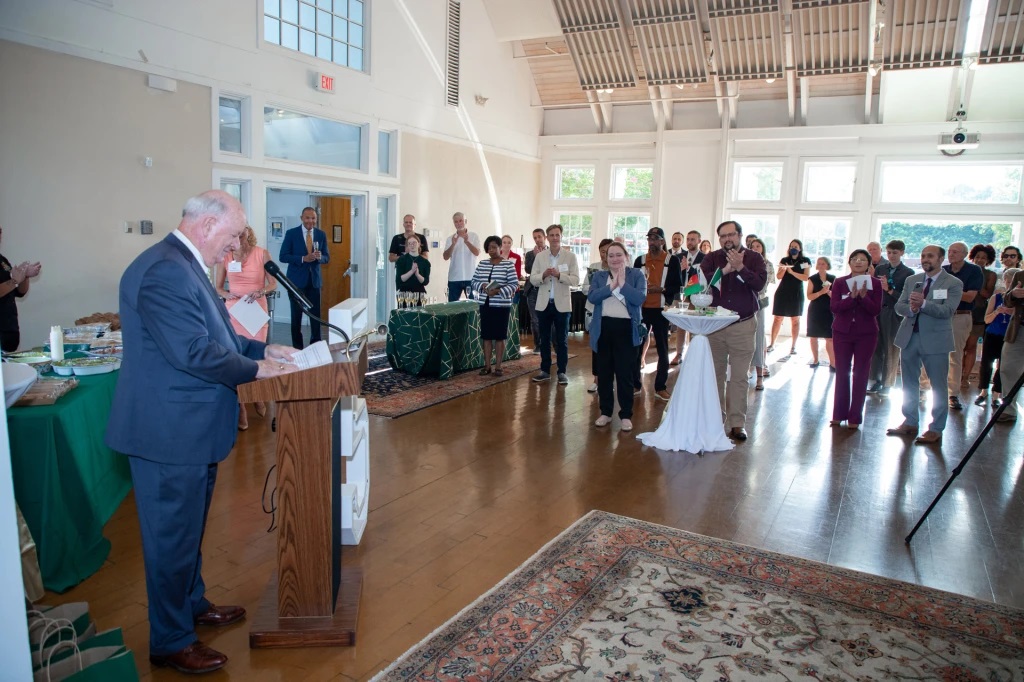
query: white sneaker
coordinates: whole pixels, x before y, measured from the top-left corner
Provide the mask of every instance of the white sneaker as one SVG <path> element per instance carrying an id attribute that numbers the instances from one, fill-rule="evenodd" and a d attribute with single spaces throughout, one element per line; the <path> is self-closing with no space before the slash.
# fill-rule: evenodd
<path id="1" fill-rule="evenodd" d="M 611 416 L 602 415 L 594 422 L 595 426 L 599 427 L 603 427 L 608 425 L 612 420 Z"/>
<path id="2" fill-rule="evenodd" d="M 630 419 L 621 419 L 621 431 L 625 432 L 629 432 L 634 428 Z"/>
<path id="3" fill-rule="evenodd" d="M 598 389 L 597 383 L 595 382 L 590 385 L 587 389 L 588 393 L 596 393 Z"/>

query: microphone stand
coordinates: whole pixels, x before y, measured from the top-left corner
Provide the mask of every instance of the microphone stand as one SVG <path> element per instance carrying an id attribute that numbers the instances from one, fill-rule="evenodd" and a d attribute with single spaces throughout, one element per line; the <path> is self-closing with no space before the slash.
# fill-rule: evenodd
<path id="1" fill-rule="evenodd" d="M 313 309 L 311 303 L 288 277 L 282 273 L 277 263 L 273 261 L 267 261 L 264 265 L 264 270 L 278 281 L 285 289 L 289 293 L 289 298 L 297 304 L 300 308 L 310 319 L 339 333 L 346 343 L 351 343 L 348 334 L 340 328 L 323 320 L 313 313 Z"/>
<path id="2" fill-rule="evenodd" d="M 1000 405 L 992 415 L 985 427 L 976 439 L 964 457 L 953 471 L 950 477 L 911 531 L 905 538 L 905 544 L 909 545 L 916 533 L 934 508 L 977 450 L 985 437 L 991 430 L 1008 405 L 1013 403 L 1024 382 L 1024 370 L 1009 392 L 1004 394 Z"/>

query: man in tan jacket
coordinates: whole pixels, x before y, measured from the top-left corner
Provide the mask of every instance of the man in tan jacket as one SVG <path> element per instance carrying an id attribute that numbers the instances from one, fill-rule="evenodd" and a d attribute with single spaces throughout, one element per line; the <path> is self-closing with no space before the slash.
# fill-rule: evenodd
<path id="1" fill-rule="evenodd" d="M 557 379 L 560 386 L 568 383 L 566 373 L 568 358 L 567 336 L 569 320 L 572 308 L 571 297 L 571 287 L 579 285 L 580 279 L 576 256 L 570 250 L 561 248 L 562 226 L 555 223 L 546 229 L 549 248 L 536 255 L 530 277 L 531 284 L 537 288 L 536 312 L 539 325 L 538 346 L 541 357 L 540 372 L 532 378 L 535 383 L 550 380 L 552 331 L 553 327 L 557 362 Z"/>

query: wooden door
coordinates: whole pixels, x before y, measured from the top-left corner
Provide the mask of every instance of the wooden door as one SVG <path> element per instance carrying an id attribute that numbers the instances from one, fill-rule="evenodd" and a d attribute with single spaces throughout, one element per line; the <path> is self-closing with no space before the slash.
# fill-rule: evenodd
<path id="1" fill-rule="evenodd" d="M 351 265 L 352 233 L 351 199 L 342 197 L 319 197 L 320 227 L 327 235 L 327 248 L 330 255 L 330 263 L 323 267 L 323 285 L 321 293 L 321 317 L 326 320 L 330 308 L 351 296 L 351 275 L 347 274 Z"/>

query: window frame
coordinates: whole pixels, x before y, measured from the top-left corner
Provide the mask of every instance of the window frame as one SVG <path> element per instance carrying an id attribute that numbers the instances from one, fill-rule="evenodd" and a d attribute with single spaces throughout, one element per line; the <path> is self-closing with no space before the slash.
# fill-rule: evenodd
<path id="1" fill-rule="evenodd" d="M 729 207 L 783 207 L 787 205 L 787 191 L 790 185 L 790 171 L 791 161 L 790 157 L 747 157 L 745 158 L 732 160 L 728 179 L 729 187 L 727 203 Z M 742 199 L 738 198 L 739 184 L 738 179 L 740 169 L 748 167 L 777 167 L 781 168 L 782 174 L 780 182 L 779 198 L 771 200 L 759 199 Z"/>
<path id="2" fill-rule="evenodd" d="M 848 221 L 847 233 L 844 240 L 845 244 L 845 253 L 841 254 L 842 261 L 837 263 L 834 257 L 828 256 L 833 264 L 829 272 L 841 276 L 847 274 L 846 260 L 852 248 L 850 243 L 857 223 L 857 211 L 796 211 L 795 216 L 796 236 L 793 238 L 801 240 L 805 245 L 804 255 L 812 259 L 812 271 L 816 257 L 812 258 L 806 251 L 806 239 L 802 234 L 802 223 L 805 218 L 816 219 L 825 219 L 844 220 Z"/>
<path id="3" fill-rule="evenodd" d="M 264 49 L 279 50 L 290 58 L 296 59 L 324 71 L 329 67 L 344 69 L 356 74 L 372 75 L 371 60 L 372 42 L 371 35 L 372 13 L 370 0 L 362 0 L 363 10 L 363 22 L 358 24 L 362 27 L 362 47 L 357 49 L 362 49 L 362 69 L 357 69 L 350 66 L 347 52 L 345 65 L 303 52 L 299 49 L 292 49 L 265 39 L 264 20 L 266 16 L 265 7 L 266 0 L 261 0 L 254 4 L 257 17 L 257 49 Z M 347 39 L 347 31 L 345 41 L 336 41 L 333 37 L 333 19 L 331 42 L 342 42 L 347 46 L 351 46 Z M 314 30 L 314 43 L 319 34 Z M 314 12 L 319 8 L 315 6 L 314 0 Z M 348 22 L 347 16 L 343 19 Z"/>
<path id="4" fill-rule="evenodd" d="M 613 225 L 614 221 L 617 217 L 647 217 L 649 225 L 644 231 L 645 234 L 640 237 L 637 251 L 631 254 L 630 265 L 634 262 L 637 257 L 647 252 L 647 247 L 645 239 L 646 233 L 650 228 L 654 226 L 653 217 L 653 211 L 649 210 L 629 210 L 624 208 L 621 210 L 608 211 L 607 216 L 606 233 L 606 237 L 614 240 L 615 234 Z M 628 253 L 629 251 L 629 246 L 625 245 Z"/>
<path id="5" fill-rule="evenodd" d="M 929 213 L 925 208 L 931 206 L 933 214 L 960 215 L 964 214 L 981 216 L 1002 215 L 1014 209 L 1024 210 L 1024 174 L 1023 174 L 1017 203 L 946 203 L 924 202 L 920 203 L 892 202 L 883 201 L 884 173 L 886 165 L 901 166 L 977 166 L 1018 164 L 1024 166 L 1024 158 L 1016 155 L 992 155 L 981 157 L 973 157 L 966 159 L 948 159 L 938 163 L 934 157 L 918 156 L 892 156 L 878 157 L 875 162 L 874 183 L 872 203 L 877 212 L 922 214 Z"/>
<path id="6" fill-rule="evenodd" d="M 291 159 L 283 159 L 279 157 L 269 155 L 266 150 L 266 139 L 265 132 L 261 130 L 261 149 L 264 166 L 272 168 L 276 166 L 283 170 L 302 168 L 324 169 L 333 173 L 350 173 L 363 176 L 371 175 L 369 153 L 372 128 L 368 122 L 356 122 L 333 116 L 325 116 L 322 111 L 314 113 L 303 107 L 278 104 L 273 100 L 268 99 L 263 102 L 261 110 L 261 121 L 267 108 L 283 110 L 315 119 L 319 119 L 359 128 L 360 134 L 359 167 L 355 168 L 340 166 L 335 166 Z"/>
<path id="7" fill-rule="evenodd" d="M 758 232 L 749 227 L 748 217 L 776 217 L 778 221 L 774 238 L 776 243 L 774 249 L 766 243 L 767 251 L 766 255 L 776 266 L 780 257 L 778 253 L 780 234 L 783 227 L 786 211 L 781 209 L 771 210 L 743 209 L 727 209 L 726 216 L 722 222 L 729 221 L 736 221 L 743 225 L 744 237 L 752 233 L 763 239 L 762 235 L 763 231 Z M 711 241 L 713 250 L 721 249 L 717 234 L 713 229 L 707 238 Z"/>
<path id="8" fill-rule="evenodd" d="M 598 168 L 596 163 L 581 162 L 579 163 L 573 163 L 555 164 L 554 169 L 554 184 L 552 196 L 552 202 L 567 202 L 574 203 L 587 202 L 594 203 L 597 201 L 598 177 Z M 562 183 L 561 182 L 561 174 L 563 169 L 589 169 L 594 170 L 594 181 L 592 187 L 592 193 L 590 197 L 563 197 L 560 195 Z"/>
<path id="9" fill-rule="evenodd" d="M 608 193 L 607 200 L 617 207 L 624 204 L 651 205 L 655 201 L 657 180 L 656 173 L 656 165 L 653 161 L 639 162 L 622 162 L 615 160 L 609 163 L 608 174 Z M 651 194 L 648 198 L 614 197 L 616 171 L 620 169 L 633 169 L 650 169 L 652 174 L 651 189 Z"/>
<path id="10" fill-rule="evenodd" d="M 1024 215 L 1008 213 L 996 214 L 983 214 L 976 212 L 971 214 L 955 213 L 930 213 L 926 211 L 887 211 L 878 210 L 873 212 L 870 217 L 870 228 L 873 234 L 884 250 L 886 244 L 881 241 L 881 229 L 884 222 L 900 220 L 905 221 L 920 220 L 934 222 L 959 222 L 1008 223 L 1015 226 L 1011 236 L 1011 245 L 1021 247 L 1021 238 L 1024 238 Z M 903 258 L 918 261 L 920 254 L 914 254 L 907 251 Z M 948 247 L 948 243 L 940 245 L 944 248 Z M 919 270 L 919 266 L 913 266 L 915 270 Z M 968 244 L 968 248 L 974 245 Z"/>
<path id="11" fill-rule="evenodd" d="M 565 238 L 567 230 L 565 226 L 560 220 L 561 216 L 572 215 L 584 215 L 591 217 L 591 233 L 589 237 L 590 241 L 588 252 L 585 263 L 578 263 L 582 271 L 592 262 L 591 259 L 593 257 L 595 241 L 595 211 L 591 210 L 575 209 L 566 209 L 552 208 L 552 224 L 557 224 L 562 225 L 562 232 L 563 240 L 562 245 L 572 251 L 572 247 L 566 245 Z"/>
<path id="12" fill-rule="evenodd" d="M 796 203 L 797 207 L 805 207 L 811 210 L 821 210 L 831 206 L 844 207 L 857 206 L 863 172 L 861 159 L 846 157 L 821 158 L 801 157 L 799 160 L 799 192 Z M 852 167 L 854 171 L 854 185 L 851 199 L 847 201 L 828 201 L 810 200 L 807 195 L 809 175 L 808 170 L 813 167 L 825 167 Z"/>
<path id="13" fill-rule="evenodd" d="M 242 159 L 253 159 L 252 110 L 252 96 L 225 90 L 220 92 L 214 87 L 211 91 L 211 99 L 212 147 L 215 161 L 228 162 L 237 162 Z M 241 120 L 240 132 L 241 138 L 241 152 L 227 151 L 220 148 L 220 98 L 237 100 L 241 102 L 240 114 Z"/>

